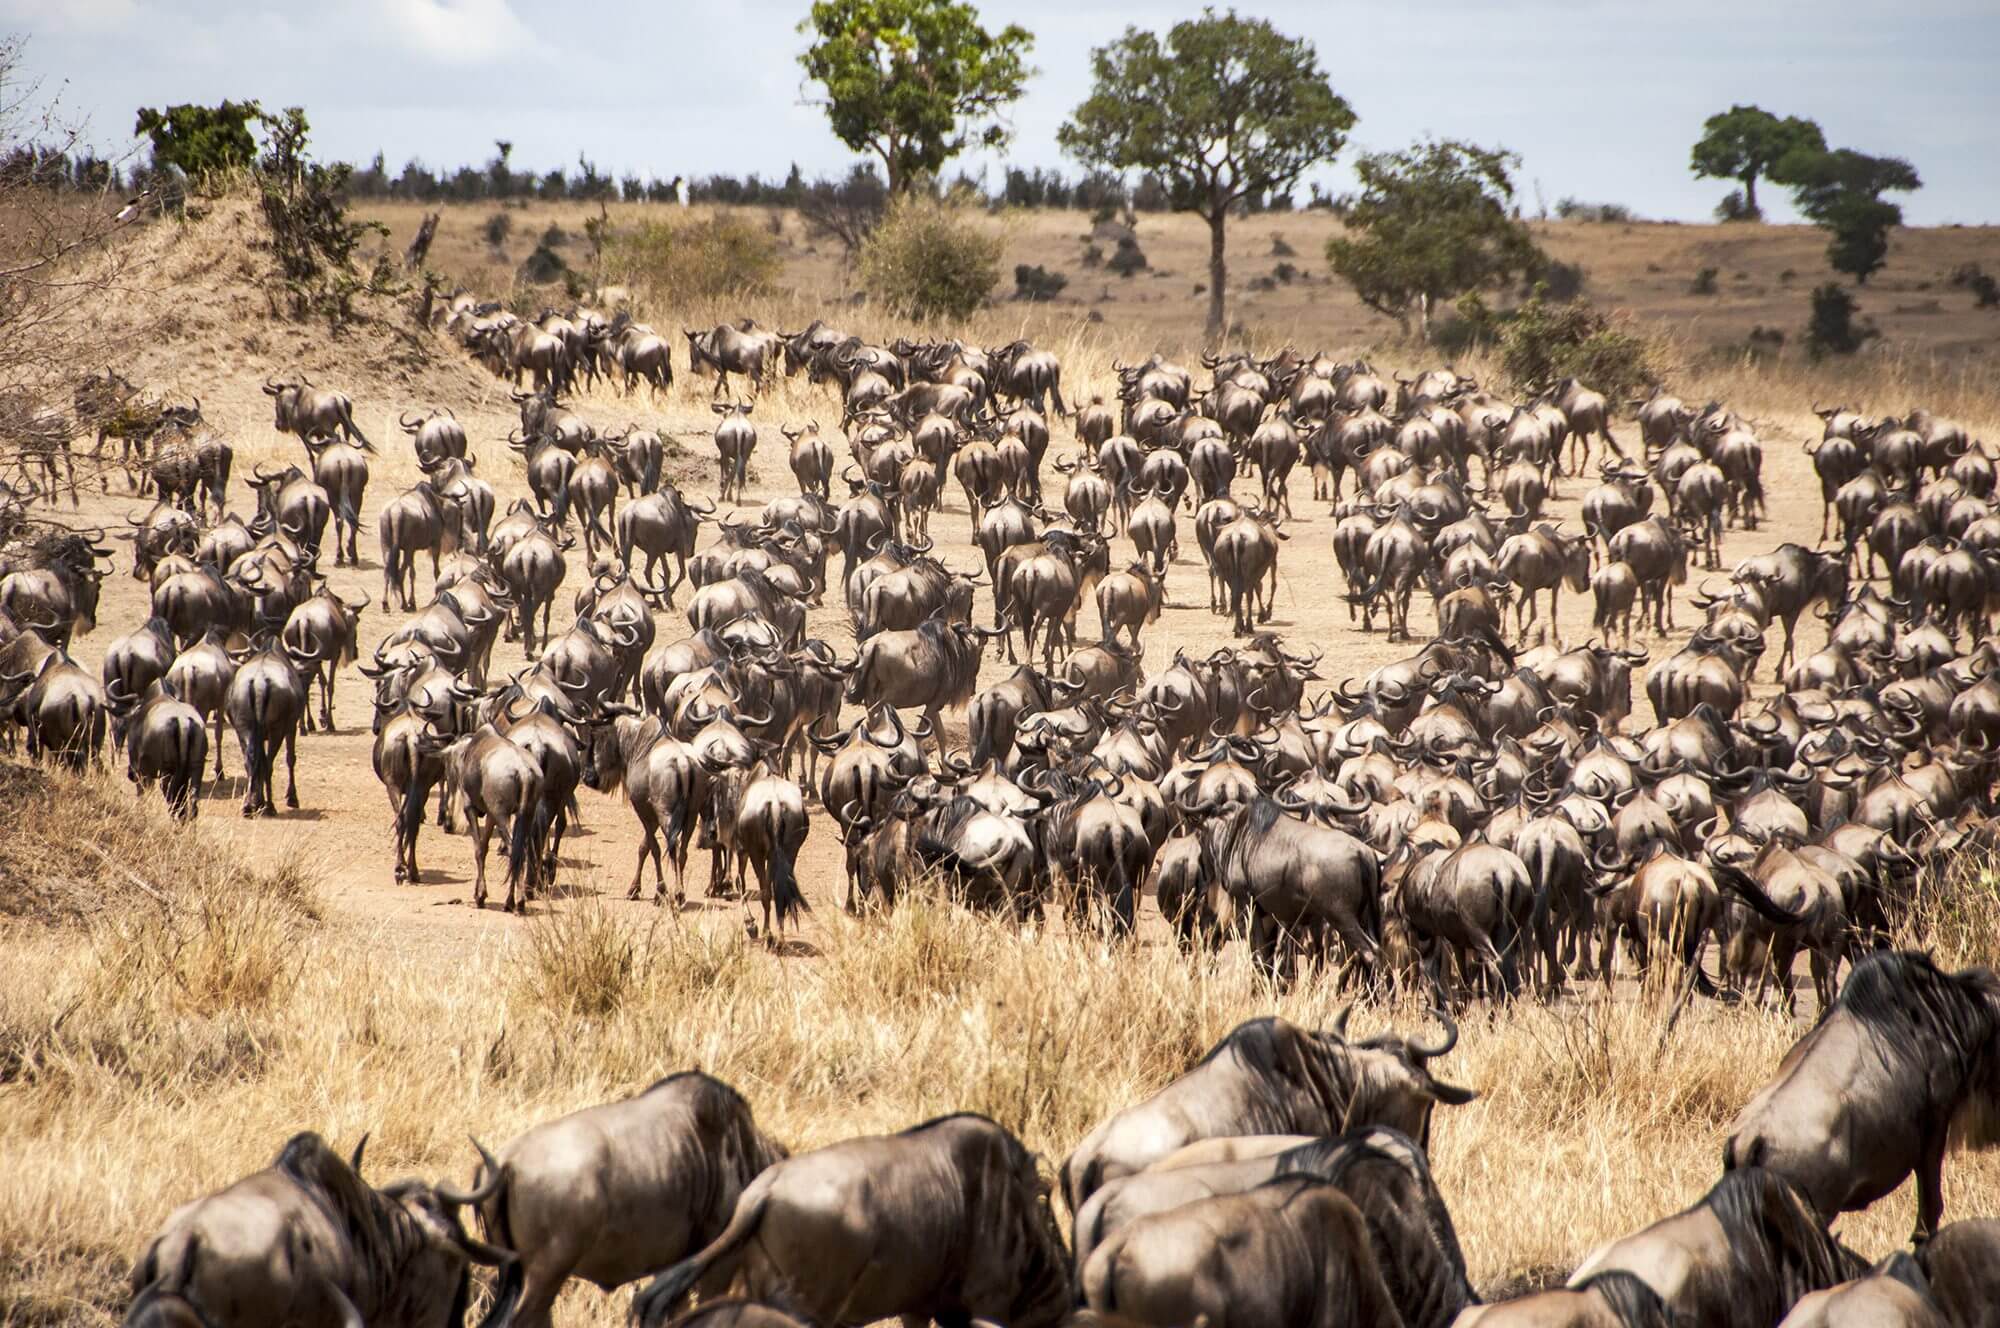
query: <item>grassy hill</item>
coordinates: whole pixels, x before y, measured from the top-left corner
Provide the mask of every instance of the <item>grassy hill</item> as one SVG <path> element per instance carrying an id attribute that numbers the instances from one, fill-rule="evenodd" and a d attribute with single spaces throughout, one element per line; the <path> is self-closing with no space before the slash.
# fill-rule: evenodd
<path id="1" fill-rule="evenodd" d="M 1806 321 L 1809 291 L 1834 277 L 1825 264 L 1825 234 L 1810 226 L 1562 222 L 1535 223 L 1537 238 L 1554 259 L 1583 268 L 1587 297 L 1678 343 L 1689 357 L 1741 346 L 1757 326 L 1784 331 L 1790 359 Z M 992 222 L 1007 238 L 998 315 L 1035 328 L 1100 317 L 1129 355 L 1149 347 L 1180 354 L 1199 344 L 1209 243 L 1204 223 L 1188 215 L 1142 214 L 1135 235 L 1150 268 L 1126 278 L 1085 261 L 1092 244 L 1108 257 L 1114 245 L 1093 236 L 1090 216 L 1078 210 L 998 213 Z M 1256 345 L 1368 346 L 1398 335 L 1397 323 L 1366 308 L 1326 266 L 1325 245 L 1341 224 L 1327 212 L 1253 216 L 1231 224 L 1230 316 Z M 1864 313 L 1884 334 L 1870 354 L 1979 365 L 2000 350 L 2000 309 L 1975 309 L 1971 292 L 1949 286 L 1951 271 L 1968 262 L 2000 274 L 2000 227 L 1897 230 L 1886 267 L 1858 294 Z M 584 223 L 597 209 L 581 202 L 445 205 L 431 263 L 469 286 L 499 295 L 514 287 L 519 266 L 552 225 L 572 238 L 556 250 L 575 268 L 588 269 Z M 823 306 L 855 296 L 856 279 L 837 241 L 812 237 L 797 214 L 779 209 L 743 208 L 776 235 L 783 264 L 779 286 L 805 303 Z M 1044 306 L 1010 301 L 1015 264 L 1039 265 L 1068 279 L 1062 294 Z M 408 242 L 426 207 L 380 202 L 357 210 L 388 225 L 397 247 Z M 655 204 L 617 204 L 608 210 L 614 228 L 705 212 Z M 508 237 L 497 249 L 484 239 L 485 223 L 498 212 L 509 216 Z M 1714 294 L 1693 293 L 1695 279 L 1706 268 L 1714 268 Z M 1277 275 L 1281 263 L 1298 270 L 1288 282 Z"/>

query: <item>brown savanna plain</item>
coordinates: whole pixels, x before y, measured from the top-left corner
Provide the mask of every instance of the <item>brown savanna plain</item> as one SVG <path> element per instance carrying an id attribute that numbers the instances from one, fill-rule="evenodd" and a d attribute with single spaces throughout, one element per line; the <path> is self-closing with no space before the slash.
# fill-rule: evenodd
<path id="1" fill-rule="evenodd" d="M 469 1131 L 495 1144 L 530 1124 L 697 1065 L 740 1086 L 766 1128 L 797 1150 L 966 1108 L 991 1113 L 1055 1164 L 1094 1122 L 1166 1081 L 1240 1019 L 1265 1012 L 1322 1024 L 1350 997 L 1321 979 L 1274 991 L 1253 976 L 1239 946 L 1200 962 L 1178 954 L 1150 911 L 1137 943 L 1114 946 L 1060 925 L 1023 935 L 919 897 L 885 919 L 843 914 L 839 846 L 817 813 L 800 872 L 813 909 L 783 954 L 746 939 L 738 903 L 705 899 L 706 855 L 695 855 L 686 911 L 624 900 L 638 842 L 625 801 L 581 791 L 584 828 L 567 840 L 557 888 L 523 919 L 470 908 L 470 842 L 426 829 L 420 885 L 392 882 L 388 805 L 371 771 L 366 680 L 343 673 L 333 732 L 299 740 L 300 811 L 245 823 L 236 742 L 193 830 L 176 829 L 115 772 L 76 782 L 8 772 L 0 889 L 41 902 L 0 912 L 0 1324 L 115 1321 L 128 1259 L 174 1205 L 266 1163 L 291 1131 L 314 1128 L 344 1148 L 369 1132 L 369 1175 L 466 1173 Z M 1666 1035 L 1661 1003 L 1589 987 L 1561 1003 L 1464 1010 L 1462 1041 L 1440 1070 L 1482 1096 L 1437 1118 L 1432 1158 L 1480 1289 L 1489 1295 L 1566 1274 L 1596 1243 L 1692 1202 L 1717 1175 L 1724 1130 L 1811 1015 L 1697 1005 Z M 1835 366 L 1761 365 L 1718 351 L 1760 324 L 1795 327 L 1823 269 L 1819 236 L 1798 228 L 1548 224 L 1549 250 L 1587 268 L 1590 294 L 1662 340 L 1676 391 L 1731 402 L 1764 439 L 1770 523 L 1725 536 L 1724 563 L 1817 532 L 1818 488 L 1799 442 L 1817 434 L 1813 398 L 1887 412 L 1926 402 L 1991 438 L 2000 422 L 2000 386 L 1988 365 L 2000 319 L 1943 280 L 1960 261 L 2000 266 L 2000 231 L 1899 231 L 1891 263 L 1862 298 L 1887 335 L 1878 352 Z M 385 608 L 373 526 L 380 506 L 418 477 L 395 416 L 431 404 L 455 409 L 504 505 L 526 487 L 503 438 L 515 419 L 506 386 L 395 315 L 339 336 L 269 317 L 257 220 L 229 202 L 199 223 L 140 232 L 138 277 L 106 300 L 100 316 L 154 329 L 132 348 L 128 371 L 157 391 L 194 394 L 235 447 L 238 472 L 303 459 L 273 428 L 263 376 L 296 368 L 355 397 L 358 424 L 381 448 L 363 510 L 362 567 L 331 573 L 341 594 L 366 594 L 364 652 L 402 617 Z M 1068 397 L 1111 394 L 1113 360 L 1197 352 L 1201 231 L 1183 219 L 1142 218 L 1138 236 L 1157 270 L 1125 281 L 1078 265 L 1088 219 L 1059 213 L 1002 216 L 1008 259 L 1064 268 L 1073 299 L 982 310 L 964 333 L 991 345 L 1024 333 L 1062 355 Z M 1233 230 L 1233 315 L 1260 348 L 1291 341 L 1408 367 L 1429 359 L 1324 277 L 1324 216 L 1254 218 Z M 1328 542 L 1332 523 L 1298 471 L 1271 628 L 1317 649 L 1328 685 L 1408 653 L 1352 625 Z M 756 212 L 786 254 L 777 290 L 701 308 L 640 311 L 664 331 L 747 314 L 790 327 L 815 312 L 870 337 L 898 326 L 846 297 L 853 278 L 793 217 Z M 708 384 L 682 373 L 667 398 L 587 392 L 578 405 L 601 428 L 637 421 L 681 440 L 673 471 L 690 495 L 714 494 Z M 476 288 L 503 295 L 525 247 L 553 221 L 578 236 L 566 256 L 582 265 L 580 206 L 520 207 L 505 260 L 478 236 L 489 207 L 447 209 L 432 263 Z M 1146 635 L 1148 664 L 1229 644 L 1191 538 L 1168 578 L 1169 607 Z M 838 417 L 832 397 L 801 382 L 767 393 L 747 506 L 791 489 L 776 425 Z M 1945 909 L 1924 934 L 1946 963 L 1988 962 L 2000 946 L 1989 910 Z M 77 643 L 85 664 L 145 616 L 145 591 L 125 567 L 106 580 L 98 630 Z M 1949 1215 L 2000 1211 L 2000 1161 L 1957 1154 L 1946 1171 Z M 1907 1190 L 1836 1226 L 1852 1246 L 1879 1255 L 1906 1240 L 1914 1205 Z M 932 529 L 947 564 L 974 566 L 962 496 L 952 486 Z M 557 1308 L 563 1323 L 619 1323 L 628 1299 L 573 1286 Z M 84 491 L 80 517 L 113 528 L 146 505 L 113 476 L 109 494 Z M 1364 997 L 1355 1028 L 1426 1026 L 1420 1003 Z M 1250 291 L 1282 233 L 1309 280 Z M 1564 594 L 1558 632 L 1571 644 L 1589 637 L 1588 597 Z M 852 638 L 836 595 L 808 627 L 845 651 Z M 378 208 L 400 248 L 419 210 Z M 1552 506 L 1571 523 L 1587 481 L 1570 479 Z M 1694 270 L 1718 267 L 1720 295 L 1687 294 Z M 585 573 L 580 549 L 572 553 L 557 623 Z M 520 646 L 501 643 L 495 668 L 519 667 Z M 982 684 L 1010 667 L 989 650 Z M 1095 605 L 1082 609 L 1079 637 L 1095 635 Z M 1420 637 L 1432 622 L 1421 596 L 1412 620 Z M 1677 642 L 1640 639 L 1659 658 Z M 662 641 L 685 624 L 661 614 Z"/>

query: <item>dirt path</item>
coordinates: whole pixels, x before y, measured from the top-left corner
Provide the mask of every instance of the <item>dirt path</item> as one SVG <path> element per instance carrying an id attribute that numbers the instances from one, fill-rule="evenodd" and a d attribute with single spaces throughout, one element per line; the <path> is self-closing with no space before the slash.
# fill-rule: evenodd
<path id="1" fill-rule="evenodd" d="M 300 842 L 323 876 L 329 912 L 396 947 L 436 947 L 441 955 L 478 938 L 498 939 L 518 933 L 520 920 L 470 907 L 471 841 L 427 828 L 420 843 L 421 885 L 398 885 L 391 878 L 391 826 L 387 800 L 372 771 L 368 679 L 348 668 L 336 688 L 336 732 L 302 735 L 297 746 L 301 810 L 246 823 L 239 819 L 242 761 L 232 733 L 224 733 L 229 778 L 209 788 L 200 815 L 209 827 L 223 826 L 254 860 Z M 1302 466 L 1291 481 L 1296 518 L 1281 552 L 1273 628 L 1294 648 L 1321 648 L 1324 686 L 1408 655 L 1416 647 L 1360 632 L 1351 622 L 1330 544 L 1333 525 L 1325 504 L 1311 501 L 1311 478 Z M 638 845 L 637 824 L 624 800 L 579 789 L 583 823 L 565 842 L 556 895 L 533 911 L 594 897 L 639 916 L 655 906 L 624 901 Z M 1728 531 L 1723 566 L 1791 539 L 1811 545 L 1818 528 L 1818 484 L 1800 447 L 1801 419 L 1755 421 L 1763 439 L 1771 521 L 1757 532 Z M 1178 648 L 1198 656 L 1230 643 L 1228 621 L 1207 610 L 1207 581 L 1187 512 L 1181 512 L 1182 556 L 1169 571 L 1167 608 L 1145 635 L 1147 671 L 1163 669 Z M 384 612 L 374 530 L 378 509 L 414 477 L 404 441 L 391 433 L 364 503 L 361 568 L 333 570 L 330 581 L 343 596 L 367 594 L 375 601 L 362 617 L 363 657 L 405 615 Z M 799 874 L 815 913 L 803 923 L 808 942 L 843 890 L 840 845 L 817 806 Z M 104 584 L 98 631 L 78 641 L 77 658 L 95 668 L 106 645 L 147 616 L 148 587 L 130 577 L 128 559 Z M 948 505 L 932 522 L 936 546 L 945 564 L 969 571 L 978 564 L 960 494 L 950 485 Z M 747 508 L 790 490 L 776 427 L 783 416 L 763 420 L 758 455 L 764 479 L 752 485 Z M 519 465 L 496 443 L 477 444 L 504 508 L 526 488 Z M 689 867 L 690 916 L 733 926 L 737 905 L 703 901 L 708 855 L 696 851 Z M 808 631 L 851 654 L 852 636 L 839 595 L 828 594 L 826 607 L 811 612 Z M 117 492 L 85 498 L 82 515 L 114 530 L 144 502 Z M 1701 616 L 1686 601 L 1703 577 L 1693 570 L 1679 594 L 1680 635 L 1666 643 L 1642 633 L 1634 641 L 1663 659 Z M 1560 631 L 1570 645 L 1590 637 L 1590 596 L 1562 594 Z M 1571 531 L 1579 528 L 1577 504 L 1592 480 L 1566 479 L 1550 509 Z M 276 442 L 238 443 L 238 474 L 297 452 Z M 585 573 L 581 548 L 572 552 L 555 619 L 559 632 Z M 604 424 L 620 419 L 629 408 L 608 399 L 583 401 L 585 415 Z M 1417 595 L 1411 625 L 1421 643 L 1433 626 L 1428 596 Z M 503 641 L 494 649 L 495 674 L 521 665 L 521 646 Z M 1011 670 L 996 644 L 981 667 L 982 687 Z M 658 640 L 668 642 L 686 633 L 684 617 L 658 616 Z M 491 398 L 475 412 L 491 438 L 505 428 Z M 1095 603 L 1080 614 L 1079 640 L 1096 638 Z M 1648 716 L 1641 669 L 1634 674 L 1635 715 Z M 1133 546 L 1121 537 L 1113 543 L 1113 566 L 1130 561 Z M 231 489 L 234 509 L 247 510 L 251 494 L 239 483 Z M 694 419 L 701 406 L 692 396 L 675 414 Z M 1060 501 L 1060 477 L 1050 468 L 1050 505 Z M 963 716 L 949 718 L 950 733 L 963 739 Z M 1636 449 L 1636 427 L 1627 424 L 1620 436 Z M 1254 482 L 1238 481 L 1237 494 L 1254 498 Z M 1050 457 L 1070 446 L 1066 426 Z M 713 493 L 708 476 L 689 493 Z M 1800 633 L 1818 645 L 1818 625 Z M 418 588 L 428 594 L 427 565 Z"/>

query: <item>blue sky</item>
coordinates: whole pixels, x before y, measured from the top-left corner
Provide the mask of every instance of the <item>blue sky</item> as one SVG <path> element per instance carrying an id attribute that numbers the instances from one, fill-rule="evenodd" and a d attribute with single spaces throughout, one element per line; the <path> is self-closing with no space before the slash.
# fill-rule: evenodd
<path id="1" fill-rule="evenodd" d="M 380 148 L 393 170 L 413 156 L 434 167 L 486 160 L 497 137 L 512 140 L 519 166 L 573 165 L 579 149 L 613 173 L 783 175 L 794 160 L 810 174 L 841 169 L 852 157 L 800 97 L 797 24 L 806 0 L 665 0 L 652 4 L 589 0 L 316 0 L 278 5 L 222 0 L 0 0 L 0 31 L 28 35 L 27 72 L 107 149 L 125 148 L 137 105 L 244 98 L 308 108 L 321 154 L 365 161 Z M 1333 84 L 1360 116 L 1349 150 L 1399 147 L 1426 133 L 1503 145 L 1521 154 L 1524 206 L 1568 196 L 1623 203 L 1650 217 L 1702 219 L 1726 187 L 1689 176 L 1687 152 L 1705 116 L 1738 101 L 1817 118 L 1834 144 L 1911 158 L 1927 186 L 1903 202 L 1912 223 L 2000 221 L 2000 3 L 1749 0 L 1641 5 L 1600 0 L 1429 0 L 1367 5 L 1271 0 L 1239 6 L 1315 43 Z M 969 167 L 1063 166 L 1054 131 L 1086 90 L 1089 51 L 1133 24 L 1161 29 L 1198 5 L 987 0 L 979 6 L 990 22 L 1018 21 L 1036 34 L 1036 77 L 1012 117 L 1017 137 L 1005 155 L 968 158 Z M 1336 190 L 1349 180 L 1338 162 L 1321 176 Z"/>

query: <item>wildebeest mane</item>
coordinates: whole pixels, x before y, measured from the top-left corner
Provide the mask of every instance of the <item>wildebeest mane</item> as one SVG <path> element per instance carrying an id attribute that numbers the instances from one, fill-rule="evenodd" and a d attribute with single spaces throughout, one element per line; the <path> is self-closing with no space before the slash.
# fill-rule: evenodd
<path id="1" fill-rule="evenodd" d="M 2000 1022 L 2000 978 L 1983 966 L 1952 974 L 1944 973 L 1926 954 L 1905 951 L 1871 956 L 1854 967 L 1834 1003 L 1822 1013 L 1821 1023 L 1835 1010 L 1846 1010 L 1869 1032 L 1878 1049 L 1902 1060 L 1919 1058 L 1931 1069 L 1940 1050 L 1953 1057 L 1960 1074 L 1971 1075 L 1992 1059 L 1996 1027 Z"/>
<path id="2" fill-rule="evenodd" d="M 1747 1288 L 1767 1289 L 1775 1298 L 1774 1319 L 1782 1316 L 1802 1296 L 1863 1274 L 1868 1265 L 1831 1236 L 1810 1204 L 1781 1175 L 1760 1167 L 1743 1167 L 1725 1173 L 1701 1202 L 1723 1229 L 1732 1257 L 1732 1284 Z"/>
<path id="3" fill-rule="evenodd" d="M 425 1235 L 404 1208 L 368 1185 L 348 1163 L 331 1150 L 318 1134 L 308 1131 L 291 1137 L 273 1164 L 300 1187 L 326 1214 L 333 1226 L 344 1234 L 356 1256 L 357 1273 L 368 1289 L 367 1302 L 376 1305 L 386 1298 L 402 1265 L 427 1243 Z"/>
<path id="4" fill-rule="evenodd" d="M 1597 1274 L 1579 1285 L 1577 1290 L 1595 1292 L 1607 1305 L 1625 1328 L 1682 1328 L 1683 1320 L 1669 1309 L 1652 1287 L 1636 1275 L 1624 1270 L 1608 1270 Z"/>
<path id="5" fill-rule="evenodd" d="M 1347 1194 L 1364 1217 L 1379 1267 L 1407 1320 L 1414 1325 L 1447 1324 L 1478 1298 L 1467 1276 L 1465 1260 L 1451 1218 L 1438 1193 L 1422 1149 L 1398 1131 L 1371 1126 L 1336 1139 L 1320 1139 L 1279 1156 L 1280 1171 L 1301 1171 L 1324 1178 Z M 1302 1153 L 1313 1168 L 1292 1165 L 1291 1160 Z M 1416 1217 L 1422 1233 L 1412 1231 L 1405 1218 Z M 1378 1179 L 1385 1169 L 1389 1180 Z"/>
<path id="6" fill-rule="evenodd" d="M 973 1207 L 983 1218 L 978 1231 L 965 1233 L 979 1245 L 978 1257 L 994 1260 L 1011 1272 L 1013 1303 L 1005 1322 L 1012 1328 L 1051 1328 L 1067 1316 L 1074 1297 L 1067 1249 L 1040 1179 L 1036 1157 L 1012 1132 L 981 1113 L 961 1111 L 937 1117 L 899 1132 L 905 1137 L 960 1123 L 978 1126 L 982 1146 L 977 1176 L 969 1187 Z"/>
<path id="7" fill-rule="evenodd" d="M 1233 1051 L 1239 1064 L 1264 1084 L 1287 1095 L 1282 1110 L 1267 1114 L 1252 1132 L 1332 1135 L 1339 1129 L 1356 1091 L 1356 1073 L 1346 1056 L 1344 1043 L 1332 1035 L 1314 1034 L 1269 1015 L 1240 1023 L 1200 1060 L 1195 1068 L 1212 1062 L 1226 1051 Z M 1294 1109 L 1300 1098 L 1308 1099 L 1317 1114 L 1302 1114 Z M 1259 1105 L 1275 1107 L 1280 1104 L 1268 1099 Z"/>

